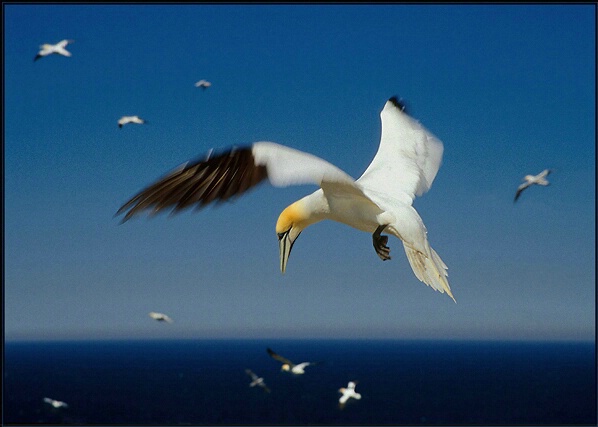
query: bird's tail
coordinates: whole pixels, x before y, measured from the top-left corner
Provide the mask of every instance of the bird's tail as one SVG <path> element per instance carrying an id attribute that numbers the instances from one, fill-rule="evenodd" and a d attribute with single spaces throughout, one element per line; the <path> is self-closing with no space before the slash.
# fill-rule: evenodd
<path id="1" fill-rule="evenodd" d="M 413 271 L 418 279 L 434 289 L 442 293 L 446 292 L 456 303 L 456 301 L 452 293 L 447 279 L 448 275 L 447 271 L 448 267 L 444 263 L 436 252 L 430 246 L 430 256 L 426 256 L 422 253 L 405 245 L 404 246 L 406 254 Z"/>

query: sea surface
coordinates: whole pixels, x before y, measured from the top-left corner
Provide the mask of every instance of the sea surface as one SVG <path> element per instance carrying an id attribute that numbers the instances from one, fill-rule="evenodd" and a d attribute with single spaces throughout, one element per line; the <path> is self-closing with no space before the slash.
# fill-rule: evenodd
<path id="1" fill-rule="evenodd" d="M 462 341 L 306 340 L 175 340 L 119 341 L 7 342 L 4 347 L 3 394 L 3 424 L 149 425 L 460 425 L 597 425 L 596 356 L 595 343 L 551 343 Z M 305 361 L 320 362 L 306 368 L 306 374 L 297 376 L 281 371 L 281 363 L 268 356 L 267 347 L 297 363 Z M 357 381 L 356 391 L 362 394 L 361 400 L 351 399 L 343 409 L 339 407 L 339 387 L 345 387 L 349 381 Z M 263 378 L 271 392 L 250 385 L 247 367 Z M 65 401 L 69 407 L 56 409 L 43 401 L 44 397 Z"/>

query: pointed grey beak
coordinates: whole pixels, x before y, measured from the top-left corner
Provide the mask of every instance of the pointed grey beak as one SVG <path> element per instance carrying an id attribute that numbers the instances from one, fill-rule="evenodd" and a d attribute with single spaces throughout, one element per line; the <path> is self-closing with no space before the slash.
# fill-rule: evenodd
<path id="1" fill-rule="evenodd" d="M 286 266 L 294 243 L 298 235 L 293 240 L 290 235 L 291 228 L 285 232 L 281 233 L 278 233 L 279 244 L 280 256 L 280 268 L 282 273 L 284 274 L 286 270 Z"/>

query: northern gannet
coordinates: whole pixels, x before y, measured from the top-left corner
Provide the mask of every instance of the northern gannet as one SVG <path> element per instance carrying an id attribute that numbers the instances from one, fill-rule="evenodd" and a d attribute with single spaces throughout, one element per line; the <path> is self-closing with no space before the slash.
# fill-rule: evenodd
<path id="1" fill-rule="evenodd" d="M 305 368 L 310 365 L 314 365 L 318 362 L 306 362 L 295 364 L 288 359 L 284 357 L 279 355 L 269 348 L 267 348 L 267 351 L 270 356 L 276 360 L 282 363 L 281 370 L 285 371 L 290 372 L 297 375 L 305 373 Z"/>
<path id="2" fill-rule="evenodd" d="M 67 45 L 74 42 L 74 40 L 69 40 L 65 39 L 53 45 L 51 44 L 43 44 L 40 46 L 40 50 L 34 58 L 34 62 L 40 58 L 53 54 L 59 54 L 67 57 L 71 57 L 71 53 L 65 49 Z"/>
<path id="3" fill-rule="evenodd" d="M 142 124 L 144 124 L 149 123 L 148 122 L 136 115 L 134 116 L 122 116 L 118 121 L 118 127 L 121 128 L 125 125 L 129 123 Z"/>
<path id="4" fill-rule="evenodd" d="M 539 185 L 546 186 L 550 184 L 545 178 L 547 176 L 553 171 L 549 169 L 542 170 L 542 172 L 535 176 L 531 175 L 526 175 L 523 179 L 524 182 L 518 187 L 514 200 L 515 203 L 522 192 L 530 186 L 535 184 Z"/>
<path id="5" fill-rule="evenodd" d="M 68 406 L 68 404 L 62 401 L 56 400 L 46 397 L 43 398 L 44 402 L 49 404 L 55 408 L 67 408 Z"/>
<path id="6" fill-rule="evenodd" d="M 443 151 L 443 143 L 404 111 L 404 106 L 393 96 L 386 103 L 380 114 L 382 127 L 380 145 L 374 158 L 360 178 L 355 180 L 343 171 L 319 157 L 272 142 L 257 142 L 248 147 L 235 148 L 185 164 L 141 191 L 122 206 L 115 215 L 125 213 L 122 223 L 141 212 L 149 211 L 154 214 L 166 208 L 176 212 L 192 206 L 200 208 L 214 201 L 223 201 L 242 194 L 266 179 L 276 187 L 314 183 L 321 188 L 286 207 L 279 216 L 276 226 L 280 252 L 280 269 L 284 274 L 291 250 L 300 233 L 310 225 L 326 219 L 333 220 L 372 234 L 374 250 L 382 260 L 389 260 L 388 236 L 380 234 L 384 230 L 402 240 L 408 260 L 417 278 L 441 293 L 445 292 L 454 300 L 447 278 L 447 267 L 428 242 L 426 226 L 412 205 L 414 198 L 428 191 L 440 167 Z"/>
<path id="7" fill-rule="evenodd" d="M 354 391 L 357 383 L 356 381 L 350 381 L 346 388 L 342 387 L 338 390 L 342 395 L 339 399 L 339 405 L 342 410 L 349 398 L 361 399 L 361 394 Z"/>
<path id="8" fill-rule="evenodd" d="M 201 87 L 204 90 L 211 86 L 211 82 L 207 81 L 203 79 L 195 83 L 196 88 L 197 87 Z"/>
<path id="9" fill-rule="evenodd" d="M 250 376 L 252 380 L 250 384 L 248 385 L 251 387 L 255 387 L 256 385 L 264 389 L 264 391 L 270 393 L 271 391 L 267 386 L 265 383 L 263 378 L 258 376 L 253 372 L 249 369 L 245 369 L 245 372 Z"/>
<path id="10" fill-rule="evenodd" d="M 158 320 L 156 321 L 161 321 L 169 323 L 173 323 L 173 319 L 171 319 L 168 315 L 161 313 L 155 312 L 151 312 L 147 314 L 153 319 Z"/>

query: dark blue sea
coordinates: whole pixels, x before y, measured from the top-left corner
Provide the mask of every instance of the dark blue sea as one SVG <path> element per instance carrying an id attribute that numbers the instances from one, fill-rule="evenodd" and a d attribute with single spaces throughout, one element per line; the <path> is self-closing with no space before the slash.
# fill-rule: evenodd
<path id="1" fill-rule="evenodd" d="M 8 342 L 4 346 L 3 424 L 153 425 L 456 425 L 597 425 L 596 351 L 594 343 L 550 343 L 427 341 L 227 340 L 180 340 L 124 341 Z M 305 375 L 295 376 L 280 370 L 281 364 L 267 355 L 267 346 L 295 362 L 317 361 L 322 363 L 307 367 Z M 351 399 L 343 409 L 338 407 L 339 389 L 352 380 L 358 381 L 356 390 L 363 396 L 360 400 Z M 272 393 L 250 387 L 246 367 L 263 377 Z M 56 409 L 43 401 L 44 397 L 65 401 L 69 407 Z"/>

